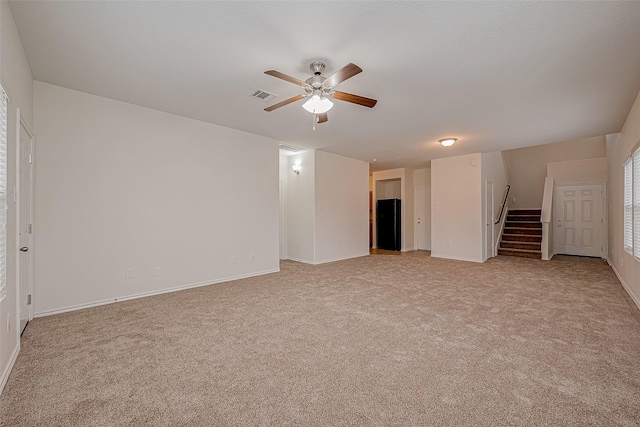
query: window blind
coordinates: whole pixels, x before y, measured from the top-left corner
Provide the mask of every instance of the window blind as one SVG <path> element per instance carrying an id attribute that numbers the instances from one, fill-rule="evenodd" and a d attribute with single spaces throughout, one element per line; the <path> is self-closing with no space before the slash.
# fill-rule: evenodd
<path id="1" fill-rule="evenodd" d="M 624 250 L 630 254 L 633 254 L 633 218 L 632 189 L 633 176 L 632 173 L 633 159 L 629 158 L 624 166 Z"/>
<path id="2" fill-rule="evenodd" d="M 633 242 L 633 253 L 636 258 L 640 259 L 640 150 L 637 150 L 633 155 L 633 207 L 633 233 L 634 237 Z"/>
<path id="3" fill-rule="evenodd" d="M 7 97 L 4 90 L 0 85 L 0 301 L 6 296 L 6 251 L 7 241 L 6 237 L 7 209 L 7 117 Z"/>

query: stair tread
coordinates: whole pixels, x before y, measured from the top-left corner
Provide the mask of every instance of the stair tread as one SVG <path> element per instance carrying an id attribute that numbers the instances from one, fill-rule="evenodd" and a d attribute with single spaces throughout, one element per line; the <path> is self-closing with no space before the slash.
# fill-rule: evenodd
<path id="1" fill-rule="evenodd" d="M 534 253 L 541 254 L 541 250 L 522 249 L 514 248 L 499 248 L 499 250 L 508 251 L 518 252 L 527 253 Z"/>
<path id="2" fill-rule="evenodd" d="M 511 221 L 507 220 L 507 224 L 511 223 L 514 224 L 542 224 L 542 222 L 540 221 Z"/>
<path id="3" fill-rule="evenodd" d="M 520 242 L 512 240 L 500 240 L 500 243 L 504 243 L 513 244 L 515 243 L 521 245 L 525 245 L 536 246 L 536 245 L 540 246 L 540 242 Z"/>

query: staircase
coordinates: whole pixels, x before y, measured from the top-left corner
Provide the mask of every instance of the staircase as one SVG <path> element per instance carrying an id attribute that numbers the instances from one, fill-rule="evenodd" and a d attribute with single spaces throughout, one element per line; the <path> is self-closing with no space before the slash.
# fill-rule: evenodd
<path id="1" fill-rule="evenodd" d="M 515 256 L 538 259 L 541 259 L 542 225 L 540 221 L 541 214 L 541 210 L 529 209 L 521 209 L 519 210 L 509 210 L 506 220 L 498 252 L 499 255 Z"/>

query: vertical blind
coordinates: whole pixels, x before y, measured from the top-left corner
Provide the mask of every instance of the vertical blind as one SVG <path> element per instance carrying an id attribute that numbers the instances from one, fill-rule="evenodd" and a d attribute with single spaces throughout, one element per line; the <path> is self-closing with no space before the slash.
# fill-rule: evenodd
<path id="1" fill-rule="evenodd" d="M 634 256 L 640 260 L 640 149 L 633 154 L 633 229 L 634 239 L 633 243 L 634 251 Z"/>
<path id="2" fill-rule="evenodd" d="M 4 90 L 0 85 L 0 301 L 6 296 L 6 259 L 7 233 L 6 229 L 7 217 L 7 125 L 7 97 Z"/>
<path id="3" fill-rule="evenodd" d="M 629 254 L 633 254 L 633 229 L 632 220 L 633 222 L 632 185 L 633 180 L 632 171 L 632 167 L 633 165 L 632 158 L 629 158 L 624 166 L 624 248 Z"/>

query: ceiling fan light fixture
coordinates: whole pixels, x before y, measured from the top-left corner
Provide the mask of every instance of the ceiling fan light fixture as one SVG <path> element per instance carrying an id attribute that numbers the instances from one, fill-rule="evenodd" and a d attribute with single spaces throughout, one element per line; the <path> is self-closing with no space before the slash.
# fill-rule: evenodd
<path id="1" fill-rule="evenodd" d="M 445 147 L 449 147 L 453 145 L 457 140 L 456 138 L 445 138 L 438 141 Z"/>
<path id="2" fill-rule="evenodd" d="M 315 94 L 303 104 L 303 108 L 310 113 L 321 114 L 325 113 L 330 110 L 333 106 L 333 102 L 326 97 Z"/>

